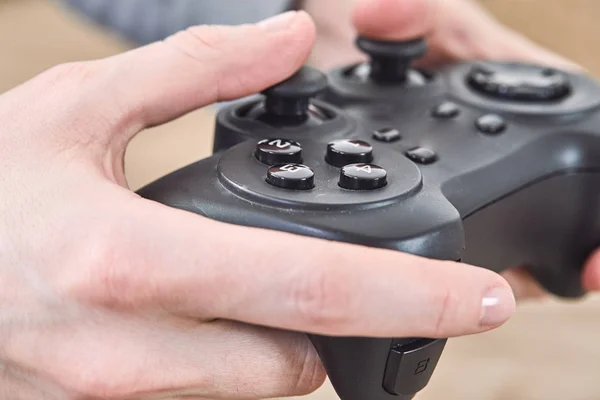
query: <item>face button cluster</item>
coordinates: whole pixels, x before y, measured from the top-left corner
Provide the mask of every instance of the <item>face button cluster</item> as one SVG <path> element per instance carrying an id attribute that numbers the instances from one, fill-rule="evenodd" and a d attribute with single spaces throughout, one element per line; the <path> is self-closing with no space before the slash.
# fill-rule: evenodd
<path id="1" fill-rule="evenodd" d="M 340 169 L 338 186 L 344 189 L 358 191 L 375 190 L 387 186 L 387 171 L 381 167 L 372 163 L 374 156 L 373 147 L 367 142 L 361 140 L 350 139 L 329 142 L 325 149 L 325 161 L 330 165 Z M 254 157 L 263 164 L 268 165 L 266 182 L 275 187 L 283 189 L 300 191 L 313 189 L 315 185 L 315 172 L 309 166 L 302 164 L 302 146 L 297 142 L 279 138 L 259 140 L 254 151 Z"/>

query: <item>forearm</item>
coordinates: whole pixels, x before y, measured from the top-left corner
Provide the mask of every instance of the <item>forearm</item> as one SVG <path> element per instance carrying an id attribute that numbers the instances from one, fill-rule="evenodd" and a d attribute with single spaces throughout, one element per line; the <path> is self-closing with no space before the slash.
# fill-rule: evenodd
<path id="1" fill-rule="evenodd" d="M 254 23 L 292 8 L 294 0 L 247 0 L 243 1 L 235 0 L 62 0 L 69 6 L 91 20 L 112 30 L 132 41 L 139 44 L 145 44 L 163 39 L 176 32 L 194 25 L 212 24 L 229 25 L 236 25 L 246 23 Z"/>

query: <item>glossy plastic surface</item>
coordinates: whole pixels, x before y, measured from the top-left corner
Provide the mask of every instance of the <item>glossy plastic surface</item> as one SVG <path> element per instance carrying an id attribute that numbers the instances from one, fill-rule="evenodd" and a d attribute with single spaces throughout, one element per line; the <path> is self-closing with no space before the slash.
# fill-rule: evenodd
<path id="1" fill-rule="evenodd" d="M 510 63 L 483 63 L 488 69 L 504 72 L 476 87 L 472 81 L 473 68 L 482 66 L 468 63 L 428 72 L 409 70 L 405 82 L 387 85 L 355 71 L 363 66 L 353 66 L 330 72 L 328 90 L 308 104 L 309 117 L 301 122 L 265 121 L 251 111 L 263 107 L 261 97 L 225 108 L 218 114 L 215 141 L 215 155 L 168 175 L 140 191 L 147 198 L 225 222 L 395 250 L 432 258 L 467 262 L 499 272 L 515 266 L 525 265 L 544 287 L 556 295 L 576 298 L 585 294 L 581 286 L 580 270 L 586 258 L 600 243 L 600 85 L 589 77 L 561 72 L 551 74 L 540 67 Z M 408 400 L 428 380 L 443 349 L 443 340 L 422 342 L 398 338 L 378 339 L 311 336 L 336 390 L 343 400 Z M 291 190 L 294 166 L 278 165 L 278 183 L 268 182 L 268 167 L 254 156 L 262 140 L 295 141 L 302 149 L 302 161 L 314 174 L 313 181 L 299 190 Z M 346 140 L 372 152 L 367 158 L 361 149 L 358 162 L 376 165 L 380 177 L 385 171 L 385 184 L 357 183 L 342 174 L 343 160 L 356 161 L 356 157 L 332 153 L 332 148 L 352 153 L 337 141 Z M 498 85 L 517 83 L 504 98 Z M 414 350 L 415 343 L 428 343 Z M 544 85 L 550 85 L 550 92 L 544 92 Z"/>

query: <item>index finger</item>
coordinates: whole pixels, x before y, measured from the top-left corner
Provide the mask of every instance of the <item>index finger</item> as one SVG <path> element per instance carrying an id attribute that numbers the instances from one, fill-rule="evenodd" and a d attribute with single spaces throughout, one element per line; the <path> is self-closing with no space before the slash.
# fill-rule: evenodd
<path id="1" fill-rule="evenodd" d="M 118 304 L 128 304 L 168 310 L 176 315 L 206 319 L 226 319 L 278 328 L 331 335 L 402 336 L 445 337 L 482 332 L 498 326 L 506 321 L 514 312 L 515 302 L 510 287 L 502 277 L 490 271 L 454 262 L 431 260 L 395 251 L 370 248 L 273 231 L 226 224 L 151 202 L 139 198 L 127 221 L 136 231 L 129 242 L 123 243 L 128 253 L 122 264 L 100 273 L 94 282 L 104 282 L 115 296 L 106 299 L 106 290 L 94 288 L 96 299 Z"/>

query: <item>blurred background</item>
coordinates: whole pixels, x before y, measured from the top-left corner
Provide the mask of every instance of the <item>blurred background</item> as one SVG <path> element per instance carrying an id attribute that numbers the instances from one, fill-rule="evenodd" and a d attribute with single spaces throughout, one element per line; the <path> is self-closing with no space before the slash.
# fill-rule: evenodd
<path id="1" fill-rule="evenodd" d="M 430 385 L 420 396 L 420 400 L 600 400 L 600 298 L 591 298 L 581 303 L 572 304 L 552 300 L 534 304 L 521 304 L 515 317 L 502 328 L 487 334 L 451 340 Z M 52 66 L 64 62 L 105 57 L 131 48 L 133 44 L 67 11 L 50 0 L 0 0 L 0 94 Z M 596 46 L 600 31 L 600 0 L 480 0 L 482 4 L 502 21 L 547 47 L 581 64 L 597 77 L 600 73 L 600 54 Z M 136 138 L 128 150 L 126 163 L 129 182 L 133 190 L 160 176 L 209 154 L 212 142 L 213 110 L 203 109 L 162 127 L 149 130 Z M 326 385 L 322 390 L 310 396 L 309 400 L 332 400 L 336 398 L 330 386 Z"/>

